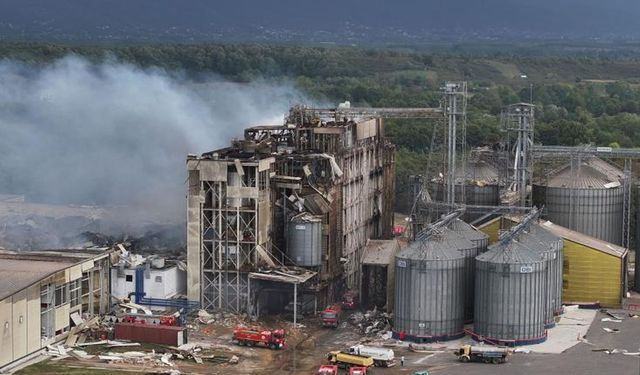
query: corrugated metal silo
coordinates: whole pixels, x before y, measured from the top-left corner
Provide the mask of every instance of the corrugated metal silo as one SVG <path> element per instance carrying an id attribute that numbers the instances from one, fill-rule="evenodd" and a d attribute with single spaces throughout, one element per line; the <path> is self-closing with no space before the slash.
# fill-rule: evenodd
<path id="1" fill-rule="evenodd" d="M 457 183 L 455 192 L 457 197 L 461 197 L 463 188 L 465 197 L 464 202 L 456 202 L 470 205 L 495 206 L 500 205 L 499 171 L 489 163 L 482 161 L 468 162 L 464 175 L 457 169 Z M 442 202 L 445 201 L 445 191 L 444 184 L 441 179 L 435 179 L 429 183 L 429 191 L 433 200 Z M 482 216 L 483 213 L 469 212 L 464 213 L 463 219 L 467 221 L 471 221 Z M 439 215 L 446 212 L 438 212 Z"/>
<path id="2" fill-rule="evenodd" d="M 320 217 L 311 215 L 304 213 L 291 219 L 288 227 L 287 248 L 287 252 L 289 257 L 296 265 L 306 267 L 313 267 L 321 265 L 322 245 L 322 220 Z"/>
<path id="3" fill-rule="evenodd" d="M 545 289 L 545 328 L 552 328 L 555 324 L 554 314 L 555 308 L 555 303 L 558 297 L 556 287 L 557 269 L 558 251 L 553 248 L 552 244 L 535 235 L 530 232 L 522 232 L 517 239 L 519 243 L 540 254 L 546 263 L 545 278 L 545 285 L 548 285 Z"/>
<path id="4" fill-rule="evenodd" d="M 550 283 L 549 287 L 555 289 L 555 297 L 552 304 L 554 315 L 558 315 L 562 313 L 563 309 L 562 304 L 563 275 L 564 255 L 564 240 L 560 237 L 552 233 L 548 230 L 544 228 L 544 224 L 535 224 L 530 227 L 530 233 L 544 242 L 549 243 L 553 249 L 555 249 L 557 258 L 555 260 L 553 265 L 555 273 L 555 278 Z"/>
<path id="5" fill-rule="evenodd" d="M 544 205 L 545 216 L 554 223 L 611 243 L 622 244 L 623 202 L 624 197 L 623 178 L 623 172 L 611 165 L 598 158 L 589 158 L 573 165 L 568 165 L 533 185 L 533 195 L 534 205 L 540 207 Z"/>
<path id="6" fill-rule="evenodd" d="M 465 285 L 464 289 L 465 297 L 465 322 L 471 322 L 473 318 L 474 296 L 475 292 L 474 288 L 475 278 L 475 257 L 480 254 L 486 251 L 489 243 L 489 237 L 484 233 L 478 230 L 469 224 L 460 219 L 455 219 L 449 226 L 449 228 L 470 241 L 476 247 L 471 251 L 465 251 Z"/>
<path id="7" fill-rule="evenodd" d="M 491 246 L 488 251 L 476 257 L 476 270 L 474 322 L 474 331 L 485 338 L 500 343 L 512 345 L 522 345 L 546 341 L 545 318 L 545 281 L 546 263 L 540 254 L 515 241 L 511 241 L 505 245 L 501 243 Z"/>
<path id="8" fill-rule="evenodd" d="M 446 228 L 441 228 L 438 233 L 432 235 L 425 240 L 413 242 L 396 256 L 394 327 L 394 337 L 420 342 L 430 342 L 457 338 L 464 336 L 464 308 L 465 262 L 464 253 L 474 251 L 475 246 L 468 240 Z"/>

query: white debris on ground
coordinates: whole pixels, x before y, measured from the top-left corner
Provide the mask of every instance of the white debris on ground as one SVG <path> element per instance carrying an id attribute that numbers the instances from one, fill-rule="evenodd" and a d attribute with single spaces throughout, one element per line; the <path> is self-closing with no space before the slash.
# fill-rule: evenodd
<path id="1" fill-rule="evenodd" d="M 529 349 L 534 353 L 539 353 L 556 354 L 561 353 L 581 342 L 585 341 L 584 337 L 587 333 L 597 314 L 598 310 L 584 309 L 579 309 L 578 306 L 565 306 L 563 315 L 562 315 L 554 328 L 548 330 L 548 335 L 547 340 L 539 344 L 523 346 L 520 348 Z"/>
<path id="2" fill-rule="evenodd" d="M 88 321 L 83 320 L 80 316 L 73 316 L 74 321 L 77 325 L 71 329 L 66 339 L 61 343 L 47 346 L 46 354 L 54 361 L 59 361 L 67 359 L 87 362 L 88 366 L 99 362 L 136 365 L 144 365 L 145 367 L 172 368 L 176 366 L 175 360 L 189 360 L 199 364 L 206 362 L 217 364 L 237 364 L 241 358 L 234 352 L 234 348 L 228 345 L 201 343 L 190 343 L 175 347 L 167 347 L 158 351 L 116 351 L 116 349 L 135 347 L 141 347 L 140 343 L 127 341 L 106 339 L 112 336 L 113 331 L 112 324 L 118 319 L 114 316 L 96 317 Z M 205 314 L 201 312 L 195 320 L 210 322 L 218 319 L 223 324 L 232 325 L 239 321 L 239 317 L 222 314 L 218 317 L 213 317 L 209 314 Z M 137 311 L 138 305 L 127 303 L 120 303 L 125 312 Z M 180 371 L 173 370 L 169 373 L 176 374 Z"/>

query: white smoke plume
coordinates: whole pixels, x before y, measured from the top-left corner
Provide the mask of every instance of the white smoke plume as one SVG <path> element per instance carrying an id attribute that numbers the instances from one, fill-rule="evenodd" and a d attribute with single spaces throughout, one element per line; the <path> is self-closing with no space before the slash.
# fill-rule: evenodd
<path id="1" fill-rule="evenodd" d="M 45 203 L 131 207 L 143 217 L 176 222 L 184 219 L 185 193 L 185 161 L 187 153 L 199 153 L 226 146 L 233 137 L 241 137 L 244 127 L 263 123 L 279 123 L 290 105 L 306 100 L 292 85 L 261 82 L 245 84 L 226 82 L 215 77 L 196 83 L 190 81 L 183 75 L 158 69 L 144 69 L 116 62 L 91 63 L 83 59 L 71 56 L 45 66 L 6 61 L 0 61 L 0 193 L 24 194 L 28 201 Z"/>

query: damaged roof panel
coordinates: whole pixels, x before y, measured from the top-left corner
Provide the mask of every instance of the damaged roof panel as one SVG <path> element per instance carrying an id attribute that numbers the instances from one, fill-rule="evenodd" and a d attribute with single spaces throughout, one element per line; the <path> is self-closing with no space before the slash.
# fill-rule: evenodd
<path id="1" fill-rule="evenodd" d="M 58 272 L 71 267 L 77 264 L 81 264 L 94 257 L 92 254 L 88 254 L 84 257 L 79 257 L 77 252 L 68 256 L 63 253 L 53 253 L 40 252 L 36 253 L 25 254 L 9 253 L 0 253 L 0 281 L 0 301 Z"/>
<path id="2" fill-rule="evenodd" d="M 279 282 L 294 284 L 299 284 L 307 282 L 317 274 L 317 272 L 307 270 L 284 268 L 274 269 L 258 272 L 250 272 L 248 278 L 268 281 Z"/>
<path id="3" fill-rule="evenodd" d="M 386 266 L 394 263 L 395 256 L 400 249 L 398 241 L 394 239 L 395 240 L 368 240 L 364 252 L 361 263 L 364 265 L 379 265 Z"/>

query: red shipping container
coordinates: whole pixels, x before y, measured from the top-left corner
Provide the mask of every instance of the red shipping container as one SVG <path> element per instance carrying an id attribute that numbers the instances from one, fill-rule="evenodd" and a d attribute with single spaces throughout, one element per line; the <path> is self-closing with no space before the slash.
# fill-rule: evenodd
<path id="1" fill-rule="evenodd" d="M 114 327 L 115 329 L 114 335 L 116 340 L 127 340 L 135 342 L 149 343 L 156 344 L 174 346 L 179 346 L 187 343 L 186 331 L 186 327 L 166 326 L 162 325 L 129 323 L 116 323 Z"/>

